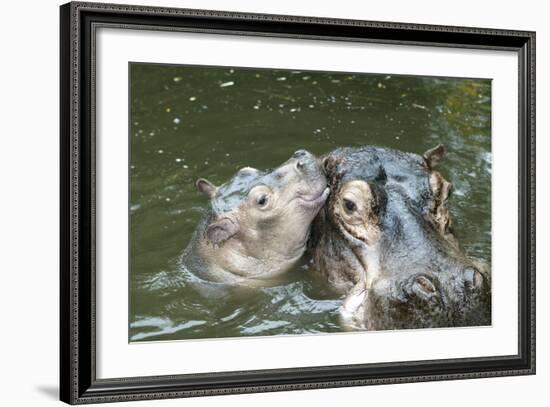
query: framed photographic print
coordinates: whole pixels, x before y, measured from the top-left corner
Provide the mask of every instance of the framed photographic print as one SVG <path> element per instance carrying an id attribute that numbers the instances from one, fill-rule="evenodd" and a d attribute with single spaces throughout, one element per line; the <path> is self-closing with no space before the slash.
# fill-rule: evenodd
<path id="1" fill-rule="evenodd" d="M 72 404 L 530 374 L 535 373 L 535 33 L 519 31 L 86 3 L 61 5 L 61 378 L 61 400 Z"/>

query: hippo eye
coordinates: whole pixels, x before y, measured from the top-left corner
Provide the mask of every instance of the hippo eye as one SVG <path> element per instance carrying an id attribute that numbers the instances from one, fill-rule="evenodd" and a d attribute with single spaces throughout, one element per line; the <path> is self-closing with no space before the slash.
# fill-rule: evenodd
<path id="1" fill-rule="evenodd" d="M 356 209 L 356 204 L 352 201 L 348 199 L 344 199 L 344 206 L 347 212 L 350 213 L 354 212 Z"/>
<path id="2" fill-rule="evenodd" d="M 268 200 L 267 195 L 262 195 L 258 198 L 257 203 L 258 205 L 262 207 L 266 205 Z"/>

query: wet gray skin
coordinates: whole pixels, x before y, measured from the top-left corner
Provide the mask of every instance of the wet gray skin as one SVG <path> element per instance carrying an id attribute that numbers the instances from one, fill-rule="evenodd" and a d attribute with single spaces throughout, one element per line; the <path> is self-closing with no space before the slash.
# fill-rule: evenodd
<path id="1" fill-rule="evenodd" d="M 435 168 L 444 156 L 443 146 L 437 146 L 421 156 L 384 148 L 370 147 L 337 149 L 324 158 L 324 166 L 331 192 L 326 204 L 314 221 L 311 244 L 314 268 L 322 273 L 331 286 L 346 296 L 341 311 L 345 325 L 373 330 L 458 326 L 490 325 L 490 275 L 488 266 L 469 259 L 464 255 L 453 233 L 447 202 L 452 187 Z"/>
<path id="2" fill-rule="evenodd" d="M 231 180 L 218 187 L 204 179 L 199 179 L 196 184 L 199 191 L 209 198 L 208 207 L 183 255 L 182 262 L 184 267 L 202 279 L 225 283 L 248 285 L 262 285 L 290 269 L 303 255 L 309 235 L 311 222 L 325 202 L 329 192 L 323 172 L 316 157 L 304 150 L 297 150 L 288 161 L 271 171 L 264 172 L 248 167 L 242 168 Z"/>

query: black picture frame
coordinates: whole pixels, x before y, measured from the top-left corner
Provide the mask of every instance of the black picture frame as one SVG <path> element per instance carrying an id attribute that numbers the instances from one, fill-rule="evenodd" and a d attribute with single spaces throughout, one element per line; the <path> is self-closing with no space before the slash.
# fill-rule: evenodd
<path id="1" fill-rule="evenodd" d="M 535 32 L 520 31 L 289 16 L 73 2 L 60 6 L 60 147 L 61 151 L 60 180 L 60 397 L 63 402 L 75 404 L 304 389 L 532 374 L 535 374 Z M 519 350 L 515 355 L 357 365 L 292 368 L 285 369 L 105 379 L 96 379 L 95 258 L 95 59 L 94 37 L 96 27 L 113 26 L 136 30 L 163 30 L 329 40 L 512 51 L 517 52 L 519 61 L 519 169 L 519 236 L 518 292 L 519 306 Z"/>

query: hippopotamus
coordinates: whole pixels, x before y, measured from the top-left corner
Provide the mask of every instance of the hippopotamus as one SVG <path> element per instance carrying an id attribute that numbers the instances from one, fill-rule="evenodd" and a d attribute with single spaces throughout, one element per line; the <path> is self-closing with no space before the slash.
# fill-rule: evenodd
<path id="1" fill-rule="evenodd" d="M 323 157 L 324 167 L 331 193 L 324 207 L 313 222 L 310 244 L 313 266 L 335 290 L 345 296 L 341 310 L 344 326 L 372 330 L 489 325 L 491 310 L 490 275 L 487 264 L 467 258 L 454 234 L 448 207 L 451 185 L 436 169 L 444 155 L 444 147 L 440 144 L 421 155 L 381 147 L 339 148 Z"/>
<path id="2" fill-rule="evenodd" d="M 209 199 L 207 208 L 183 254 L 182 263 L 193 274 L 206 281 L 243 285 L 261 285 L 287 271 L 300 259 L 305 251 L 312 221 L 325 202 L 329 191 L 319 160 L 306 150 L 298 150 L 285 163 L 270 171 L 262 171 L 249 167 L 241 168 L 227 183 L 217 186 L 203 178 L 196 180 L 196 188 Z"/>

